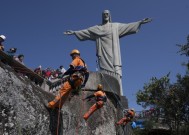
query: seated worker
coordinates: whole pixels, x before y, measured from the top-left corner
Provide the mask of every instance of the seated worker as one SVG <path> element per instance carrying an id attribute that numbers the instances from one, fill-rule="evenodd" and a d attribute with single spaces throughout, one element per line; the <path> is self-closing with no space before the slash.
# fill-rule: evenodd
<path id="1" fill-rule="evenodd" d="M 65 75 L 69 75 L 68 79 L 67 77 L 67 82 L 66 80 L 61 88 L 60 87 L 59 93 L 55 98 L 55 99 L 48 103 L 47 108 L 53 109 L 56 108 L 62 108 L 63 105 L 66 100 L 69 96 L 72 91 L 73 90 L 78 88 L 81 87 L 82 83 L 84 86 L 87 81 L 89 74 L 87 70 L 86 64 L 85 64 L 84 60 L 82 60 L 80 56 L 80 52 L 78 50 L 74 49 L 70 54 L 73 60 L 71 64 L 70 63 L 70 68 L 63 74 Z"/>
<path id="2" fill-rule="evenodd" d="M 133 108 L 127 110 L 126 108 L 124 111 L 124 117 L 117 122 L 116 121 L 116 125 L 126 125 L 129 121 L 130 123 L 135 115 L 135 112 Z"/>
<path id="3" fill-rule="evenodd" d="M 5 41 L 6 37 L 4 35 L 0 35 L 0 50 L 3 51 L 4 51 L 4 45 L 1 43 Z"/>
<path id="4" fill-rule="evenodd" d="M 95 97 L 96 103 L 92 106 L 91 107 L 88 111 L 88 112 L 85 113 L 83 117 L 85 120 L 86 122 L 88 118 L 98 109 L 102 108 L 104 104 L 104 102 L 108 101 L 107 100 L 107 97 L 103 89 L 101 84 L 99 84 L 97 88 L 97 92 L 96 92 L 93 94 L 89 96 L 82 100 L 84 100 L 88 99 L 89 102 L 91 99 L 91 98 Z"/>

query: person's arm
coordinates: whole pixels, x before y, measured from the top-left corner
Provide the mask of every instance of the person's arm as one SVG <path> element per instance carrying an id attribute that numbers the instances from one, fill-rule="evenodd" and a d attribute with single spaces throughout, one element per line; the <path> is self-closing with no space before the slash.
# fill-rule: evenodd
<path id="1" fill-rule="evenodd" d="M 74 33 L 74 31 L 70 30 L 68 30 L 63 33 L 66 35 L 73 35 Z"/>
<path id="2" fill-rule="evenodd" d="M 95 35 L 91 32 L 90 32 L 89 28 L 90 29 L 89 27 L 88 29 L 78 30 L 79 31 L 68 30 L 63 33 L 66 35 L 75 35 L 78 39 L 78 40 L 82 41 L 87 40 L 91 40 L 95 41 L 96 39 Z"/>
<path id="3" fill-rule="evenodd" d="M 128 23 L 117 23 L 118 27 L 118 31 L 119 35 L 120 38 L 127 35 L 134 34 L 138 32 L 142 24 L 148 23 L 152 21 L 152 19 L 150 18 L 146 18 L 141 20 L 140 21 Z"/>
<path id="4" fill-rule="evenodd" d="M 146 18 L 142 20 L 139 22 L 142 24 L 148 23 L 152 21 L 152 18 Z"/>
<path id="5" fill-rule="evenodd" d="M 73 73 L 74 67 L 70 65 L 70 67 L 63 75 L 63 76 L 68 75 Z"/>
<path id="6" fill-rule="evenodd" d="M 89 99 L 89 100 L 94 97 L 96 96 L 93 94 L 91 95 L 90 95 L 83 99 L 84 100 Z"/>

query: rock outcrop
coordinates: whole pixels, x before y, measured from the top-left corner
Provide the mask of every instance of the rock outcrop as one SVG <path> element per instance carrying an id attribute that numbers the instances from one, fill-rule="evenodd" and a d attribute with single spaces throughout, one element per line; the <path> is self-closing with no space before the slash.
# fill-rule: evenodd
<path id="1" fill-rule="evenodd" d="M 114 135 L 118 134 L 123 135 L 123 131 L 120 127 L 116 128 L 114 124 L 121 116 L 121 110 L 117 106 L 115 100 L 110 93 L 109 95 L 108 93 L 109 99 L 105 106 L 101 109 L 96 111 L 88 120 L 87 127 L 84 123 L 82 116 L 89 108 L 95 101 L 88 102 L 84 102 L 81 99 L 90 94 L 94 92 L 90 91 L 82 91 L 79 96 L 75 96 L 69 100 L 67 100 L 63 107 L 61 111 L 57 110 L 47 110 L 43 104 L 53 99 L 54 95 L 45 91 L 40 87 L 36 85 L 27 78 L 22 76 L 18 76 L 11 67 L 1 64 L 0 69 L 0 135 L 63 135 Z"/>

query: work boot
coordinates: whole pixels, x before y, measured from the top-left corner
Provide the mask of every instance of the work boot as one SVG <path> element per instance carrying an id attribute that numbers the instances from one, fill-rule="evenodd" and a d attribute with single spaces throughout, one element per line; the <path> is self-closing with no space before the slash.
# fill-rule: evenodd
<path id="1" fill-rule="evenodd" d="M 43 105 L 44 105 L 45 108 L 49 111 L 53 109 L 53 108 L 49 106 L 49 102 L 47 101 L 45 101 Z"/>
<path id="2" fill-rule="evenodd" d="M 83 118 L 86 122 L 87 121 L 88 117 L 87 118 L 84 114 Z"/>

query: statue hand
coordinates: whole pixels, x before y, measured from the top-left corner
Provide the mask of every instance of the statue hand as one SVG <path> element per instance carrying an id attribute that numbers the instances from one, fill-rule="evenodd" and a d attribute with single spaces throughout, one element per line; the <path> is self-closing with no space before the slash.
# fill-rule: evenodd
<path id="1" fill-rule="evenodd" d="M 70 35 L 74 34 L 74 31 L 70 30 L 68 30 L 63 33 L 66 35 Z"/>
<path id="2" fill-rule="evenodd" d="M 153 20 L 150 18 L 146 18 L 142 20 L 141 19 L 141 24 L 143 24 L 151 22 Z"/>

